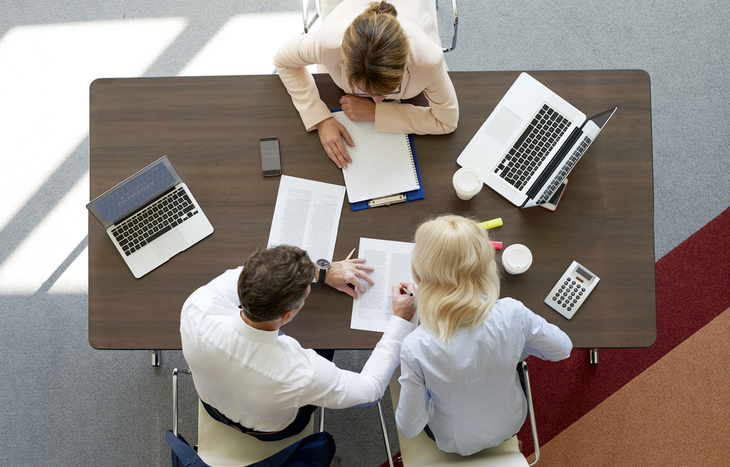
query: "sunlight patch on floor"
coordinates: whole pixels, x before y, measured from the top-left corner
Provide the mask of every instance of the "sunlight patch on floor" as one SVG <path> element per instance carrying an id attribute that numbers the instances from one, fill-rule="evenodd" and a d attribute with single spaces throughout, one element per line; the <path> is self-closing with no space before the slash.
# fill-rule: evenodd
<path id="1" fill-rule="evenodd" d="M 0 185 L 0 197 L 12 203 L 0 210 L 0 229 L 4 228 L 49 177 L 88 135 L 89 101 L 89 83 L 99 77 L 137 76 L 143 73 L 168 47 L 187 25 L 187 20 L 180 18 L 98 22 L 13 27 L 0 41 L 0 136 L 0 152 L 3 156 L 3 181 Z"/>
<path id="2" fill-rule="evenodd" d="M 61 200 L 50 213 L 13 252 L 0 267 L 0 293 L 8 295 L 17 294 L 34 294 L 62 263 L 87 234 L 87 212 L 85 206 L 89 193 L 89 176 L 87 172 Z M 73 286 L 74 292 L 86 286 L 87 276 L 75 278 L 79 285 Z"/>
<path id="3" fill-rule="evenodd" d="M 28 202 L 88 136 L 89 106 L 89 84 L 98 77 L 140 76 L 156 61 L 187 26 L 188 22 L 185 18 L 150 19 L 22 26 L 11 29 L 0 40 L 0 150 L 3 166 L 0 196 L 8 202 L 0 211 L 0 230 L 4 229 L 21 212 Z M 84 205 L 89 202 L 88 170 L 86 176 L 82 177 L 62 199 L 33 200 L 40 205 L 28 207 L 33 212 L 48 210 L 46 203 L 55 206 L 0 266 L 0 294 L 33 293 L 58 267 L 86 235 L 87 217 Z M 68 290 L 75 292 L 86 287 L 86 274 L 73 280 L 78 283 Z M 60 233 L 53 221 L 61 221 Z M 21 218 L 15 225 L 23 225 Z M 61 291 L 60 285 L 53 290 Z"/>
<path id="4" fill-rule="evenodd" d="M 270 74 L 274 71 L 273 54 L 286 42 L 300 35 L 303 30 L 301 13 L 284 12 L 282 13 L 240 15 L 233 18 L 206 44 L 197 56 L 193 58 L 181 72 L 180 76 Z"/>

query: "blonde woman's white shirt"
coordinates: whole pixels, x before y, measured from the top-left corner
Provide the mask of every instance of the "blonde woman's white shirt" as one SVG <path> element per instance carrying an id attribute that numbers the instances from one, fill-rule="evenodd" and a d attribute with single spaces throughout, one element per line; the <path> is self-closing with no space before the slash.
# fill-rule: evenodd
<path id="1" fill-rule="evenodd" d="M 200 399 L 220 411 L 228 418 L 248 428 L 260 431 L 279 431 L 295 420 L 299 408 L 310 404 L 332 408 L 344 408 L 373 403 L 381 398 L 397 364 L 403 339 L 414 328 L 413 324 L 398 317 L 392 317 L 383 336 L 360 373 L 342 370 L 310 349 L 304 349 L 296 340 L 277 331 L 262 331 L 249 326 L 241 319 L 237 291 L 237 281 L 241 271 L 241 267 L 228 271 L 194 292 L 183 305 L 180 329 L 184 356 L 192 372 L 194 383 Z"/>
<path id="2" fill-rule="evenodd" d="M 423 92 L 428 102 L 428 107 L 416 106 L 394 102 L 384 102 L 376 105 L 375 124 L 376 131 L 423 134 L 445 134 L 454 131 L 457 126 L 459 116 L 457 96 L 447 71 L 435 21 L 428 14 L 421 0 L 391 0 L 398 13 L 397 18 L 409 40 L 409 52 L 404 79 L 399 94 L 387 97 L 394 100 L 411 99 Z M 357 16 L 362 13 L 370 2 L 361 0 L 345 0 L 328 16 L 320 28 L 291 40 L 277 51 L 274 57 L 274 65 L 293 102 L 301 117 L 307 131 L 312 131 L 316 125 L 331 116 L 331 111 L 321 99 L 313 77 L 306 67 L 315 64 L 323 65 L 327 69 L 335 84 L 347 93 L 352 93 L 345 70 L 340 47 L 345 31 Z"/>
<path id="3" fill-rule="evenodd" d="M 408 438 L 415 436 L 428 424 L 434 435 L 438 447 L 443 451 L 469 455 L 486 448 L 498 445 L 518 432 L 526 419 L 527 404 L 516 370 L 524 352 L 545 360 L 556 361 L 568 358 L 573 347 L 570 338 L 556 326 L 535 314 L 518 301 L 510 298 L 502 298 L 495 303 L 483 324 L 458 330 L 450 343 L 446 344 L 438 340 L 438 335 L 422 325 L 405 338 L 401 354 L 401 393 L 396 415 L 398 429 Z"/>

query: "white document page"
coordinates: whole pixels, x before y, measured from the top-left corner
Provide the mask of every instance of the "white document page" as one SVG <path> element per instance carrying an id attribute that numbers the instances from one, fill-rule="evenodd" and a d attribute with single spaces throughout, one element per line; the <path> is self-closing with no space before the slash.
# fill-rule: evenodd
<path id="1" fill-rule="evenodd" d="M 411 151 L 408 135 L 401 133 L 376 132 L 374 122 L 353 122 L 341 111 L 333 112 L 334 118 L 345 126 L 355 145 L 354 147 L 346 146 L 348 153 L 353 160 L 343 172 L 349 202 L 353 203 L 411 191 L 419 188 L 419 183 Z"/>
<path id="2" fill-rule="evenodd" d="M 402 282 L 412 282 L 410 261 L 414 243 L 361 238 L 358 250 L 360 258 L 366 258 L 366 263 L 376 269 L 369 275 L 374 279 L 375 285 L 364 282 L 366 291 L 359 295 L 358 299 L 353 301 L 353 305 L 351 321 L 351 329 L 384 332 L 385 328 L 393 313 L 391 299 L 392 285 Z M 412 320 L 414 324 L 418 323 L 417 313 Z"/>
<path id="3" fill-rule="evenodd" d="M 322 257 L 332 261 L 346 187 L 282 175 L 280 182 L 268 243 L 269 247 L 284 244 L 294 245 L 306 250 L 312 262 Z"/>

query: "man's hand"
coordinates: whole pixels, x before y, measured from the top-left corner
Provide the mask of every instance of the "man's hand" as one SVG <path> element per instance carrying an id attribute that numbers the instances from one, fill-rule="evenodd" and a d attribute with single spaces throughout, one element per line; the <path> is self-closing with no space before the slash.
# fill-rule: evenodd
<path id="1" fill-rule="evenodd" d="M 340 100 L 340 104 L 343 111 L 350 120 L 359 122 L 364 121 L 375 121 L 375 113 L 376 105 L 374 101 L 368 98 L 349 95 L 345 95 Z"/>
<path id="2" fill-rule="evenodd" d="M 317 124 L 316 126 L 320 139 L 321 143 L 330 159 L 340 168 L 347 168 L 347 163 L 351 163 L 352 159 L 349 155 L 343 142 L 343 137 L 347 144 L 351 147 L 355 145 L 352 139 L 344 126 L 332 117 L 330 117 Z"/>
<path id="3" fill-rule="evenodd" d="M 336 289 L 349 295 L 356 300 L 358 296 L 355 289 L 364 294 L 365 290 L 362 280 L 374 285 L 374 280 L 366 273 L 374 271 L 373 266 L 365 265 L 366 260 L 364 257 L 345 261 L 333 262 L 325 277 L 325 283 Z"/>
<path id="4" fill-rule="evenodd" d="M 415 284 L 402 282 L 396 285 L 392 285 L 392 296 L 391 294 L 392 301 L 393 315 L 397 316 L 409 322 L 413 317 L 416 309 L 415 304 L 415 297 L 402 291 L 401 287 L 405 288 L 410 292 L 415 294 Z"/>

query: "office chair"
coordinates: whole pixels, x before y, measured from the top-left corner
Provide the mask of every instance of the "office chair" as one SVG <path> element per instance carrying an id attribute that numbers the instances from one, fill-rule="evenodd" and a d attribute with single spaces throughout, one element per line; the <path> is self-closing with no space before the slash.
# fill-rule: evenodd
<path id="1" fill-rule="evenodd" d="M 471 466 L 488 467 L 515 467 L 534 466 L 539 461 L 540 455 L 527 364 L 523 361 L 521 363 L 524 373 L 529 416 L 535 450 L 535 460 L 529 464 L 519 449 L 517 437 L 513 436 L 498 446 L 483 450 L 470 456 L 462 456 L 458 454 L 444 452 L 437 448 L 436 443 L 428 437 L 424 431 L 410 439 L 406 438 L 398 431 L 398 437 L 400 445 L 402 462 L 404 467 L 445 467 L 450 466 L 467 467 Z M 398 382 L 400 375 L 400 367 L 398 367 L 391 380 L 390 387 L 394 413 L 398 405 L 400 393 L 400 386 Z"/>
<path id="2" fill-rule="evenodd" d="M 315 13 L 310 20 L 309 15 L 309 0 L 302 0 L 302 8 L 303 28 L 305 35 L 320 17 L 324 20 L 331 12 L 342 0 L 314 0 Z M 444 53 L 454 50 L 456 46 L 458 29 L 458 10 L 456 0 L 451 0 L 453 13 L 453 27 L 454 27 L 452 40 L 450 46 L 442 48 Z M 427 8 L 431 16 L 438 22 L 437 12 L 438 8 L 438 0 L 424 0 L 427 4 Z"/>
<path id="3" fill-rule="evenodd" d="M 199 400 L 198 405 L 198 441 L 197 454 L 204 463 L 210 467 L 229 466 L 246 466 L 266 459 L 314 433 L 314 423 L 312 419 L 307 427 L 298 435 L 278 441 L 261 441 L 213 419 L 207 412 Z M 174 368 L 173 373 L 173 428 L 171 433 L 175 438 L 179 438 L 178 429 L 178 373 L 191 375 L 191 371 Z M 319 431 L 324 432 L 324 411 L 321 407 Z M 334 446 L 332 445 L 332 456 L 334 453 Z M 184 465 L 201 465 L 184 463 Z"/>

